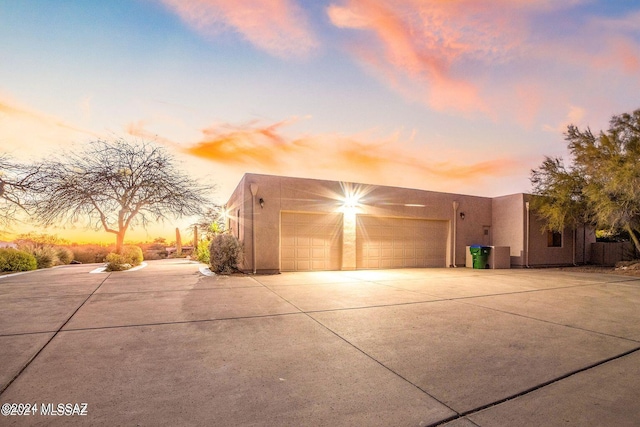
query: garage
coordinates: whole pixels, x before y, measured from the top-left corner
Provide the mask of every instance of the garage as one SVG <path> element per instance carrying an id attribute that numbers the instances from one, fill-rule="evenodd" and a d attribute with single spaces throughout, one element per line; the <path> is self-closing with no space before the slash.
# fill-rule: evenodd
<path id="1" fill-rule="evenodd" d="M 281 271 L 341 270 L 341 257 L 342 245 L 342 214 L 313 213 L 281 212 Z"/>
<path id="2" fill-rule="evenodd" d="M 375 216 L 359 215 L 357 219 L 356 238 L 356 268 L 363 269 L 405 268 L 418 267 L 446 267 L 446 261 L 448 230 L 448 221 L 441 221 L 417 219 L 380 217 Z"/>

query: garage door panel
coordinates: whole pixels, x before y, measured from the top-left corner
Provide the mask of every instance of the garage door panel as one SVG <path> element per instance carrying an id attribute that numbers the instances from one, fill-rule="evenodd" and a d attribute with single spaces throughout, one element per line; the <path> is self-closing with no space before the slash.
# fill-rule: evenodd
<path id="1" fill-rule="evenodd" d="M 284 271 L 294 271 L 295 269 L 295 262 L 292 260 L 283 260 L 281 264 L 281 269 Z"/>
<path id="2" fill-rule="evenodd" d="M 296 261 L 294 271 L 307 271 L 311 270 L 311 264 L 309 261 L 303 260 L 298 260 L 300 261 Z"/>
<path id="3" fill-rule="evenodd" d="M 444 221 L 375 217 L 362 215 L 357 217 L 356 254 L 356 262 L 357 268 L 391 268 L 414 267 L 444 267 L 446 263 L 446 253 L 448 229 L 448 223 Z M 371 248 L 380 248 L 380 251 L 375 251 Z"/>
<path id="4" fill-rule="evenodd" d="M 376 258 L 380 256 L 381 251 L 377 248 L 370 248 L 364 253 L 366 253 L 368 257 L 372 257 Z"/>
<path id="5" fill-rule="evenodd" d="M 296 236 L 295 241 L 295 245 L 299 247 L 302 246 L 307 247 L 311 245 L 311 240 L 309 237 L 303 236 Z"/>
<path id="6" fill-rule="evenodd" d="M 299 247 L 295 249 L 295 251 L 296 257 L 302 259 L 308 259 L 311 257 L 311 253 L 309 249 L 310 248 L 301 248 Z"/>
<path id="7" fill-rule="evenodd" d="M 317 237 L 312 239 L 311 244 L 314 246 L 320 247 L 324 247 L 325 243 L 325 238 L 321 238 Z"/>
<path id="8" fill-rule="evenodd" d="M 283 259 L 294 258 L 295 258 L 295 249 L 292 247 L 284 247 L 284 245 L 281 252 Z"/>
<path id="9" fill-rule="evenodd" d="M 326 213 L 326 214 L 281 212 L 281 271 L 340 270 L 342 259 L 341 255 L 342 239 L 342 215 Z"/>
<path id="10" fill-rule="evenodd" d="M 286 247 L 291 247 L 295 246 L 295 237 L 291 236 L 282 236 L 281 240 L 281 244 L 283 248 Z"/>

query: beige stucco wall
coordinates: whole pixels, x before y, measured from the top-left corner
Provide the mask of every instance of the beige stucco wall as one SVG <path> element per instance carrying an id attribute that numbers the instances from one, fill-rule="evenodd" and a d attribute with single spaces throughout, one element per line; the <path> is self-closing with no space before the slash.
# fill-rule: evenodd
<path id="1" fill-rule="evenodd" d="M 487 198 L 391 187 L 357 184 L 246 173 L 227 203 L 227 210 L 233 215 L 239 208 L 241 212 L 239 239 L 244 243 L 245 259 L 242 270 L 249 271 L 253 269 L 253 244 L 252 232 L 256 232 L 256 268 L 258 272 L 272 272 L 280 270 L 280 212 L 340 212 L 344 203 L 345 193 L 354 192 L 360 195 L 356 214 L 363 214 L 402 218 L 414 218 L 449 221 L 449 228 L 447 265 L 452 264 L 453 246 L 452 238 L 454 222 L 453 202 L 457 201 L 459 205 L 455 219 L 457 229 L 455 247 L 455 263 L 464 266 L 466 245 L 483 243 L 483 227 L 491 227 L 491 199 Z M 353 254 L 355 243 L 348 236 L 342 240 L 345 246 L 343 265 L 344 269 L 355 268 Z M 252 196 L 250 190 L 251 183 L 257 184 L 255 215 L 252 219 Z M 260 207 L 258 201 L 261 197 L 264 201 L 264 208 Z M 459 212 L 465 212 L 465 220 L 460 219 Z"/>
<path id="2" fill-rule="evenodd" d="M 547 233 L 543 229 L 543 224 L 533 211 L 529 211 L 529 229 L 527 234 L 527 213 L 526 202 L 530 201 L 534 196 L 527 194 L 516 194 L 501 197 L 497 197 L 492 200 L 492 214 L 493 222 L 496 226 L 493 231 L 494 242 L 495 246 L 510 246 L 512 267 L 539 266 L 570 265 L 574 262 L 581 264 L 589 262 L 591 242 L 595 242 L 595 234 L 590 228 L 578 227 L 574 238 L 573 229 L 564 229 L 562 247 L 548 247 Z M 527 260 L 527 250 L 529 255 Z"/>
<path id="3" fill-rule="evenodd" d="M 581 227 L 577 227 L 574 234 L 573 228 L 565 228 L 562 233 L 562 247 L 548 247 L 548 237 L 543 222 L 538 219 L 534 211 L 530 212 L 530 225 L 529 266 L 546 266 L 569 265 L 574 263 L 579 264 L 589 262 L 590 254 L 589 248 L 592 242 L 595 242 L 595 235 L 592 230 Z M 535 196 L 526 195 L 525 197 L 530 198 Z"/>
<path id="4" fill-rule="evenodd" d="M 493 246 L 510 246 L 511 266 L 524 267 L 527 262 L 526 252 L 528 246 L 529 252 L 528 264 L 532 266 L 569 264 L 573 262 L 573 251 L 577 252 L 575 262 L 584 263 L 583 255 L 595 239 L 592 231 L 582 233 L 582 229 L 578 230 L 575 249 L 571 230 L 565 230 L 562 248 L 547 248 L 547 236 L 541 232 L 542 224 L 531 212 L 529 224 L 529 245 L 527 245 L 527 217 L 526 202 L 532 195 L 518 194 L 494 198 L 489 198 L 411 189 L 255 174 L 245 174 L 227 203 L 232 232 L 243 242 L 245 250 L 245 260 L 242 266 L 244 271 L 251 271 L 254 265 L 253 236 L 255 231 L 256 249 L 256 270 L 263 273 L 280 271 L 280 224 L 281 212 L 335 213 L 344 211 L 345 193 L 357 193 L 359 201 L 355 214 L 402 218 L 412 218 L 447 221 L 449 231 L 447 239 L 447 265 L 465 266 L 466 246 L 477 244 Z M 343 269 L 355 269 L 355 237 L 353 227 L 346 227 L 343 232 Z M 250 187 L 252 183 L 257 185 L 254 213 Z M 262 209 L 258 203 L 261 197 L 265 201 Z M 239 210 L 239 228 L 236 218 Z M 454 202 L 458 203 L 454 214 Z M 464 220 L 459 214 L 464 212 Z"/>
<path id="5" fill-rule="evenodd" d="M 525 225 L 526 215 L 524 194 L 516 194 L 507 196 L 497 197 L 492 199 L 492 221 L 495 226 L 493 229 L 493 244 L 496 246 L 510 246 L 511 264 L 516 267 L 525 265 Z"/>
<path id="6" fill-rule="evenodd" d="M 250 213 L 245 207 L 244 199 L 245 195 L 245 177 L 243 177 L 230 197 L 230 198 L 225 206 L 225 213 L 227 217 L 227 226 L 230 232 L 242 242 L 244 242 L 247 232 L 246 225 L 252 225 L 247 220 L 247 214 Z M 250 261 L 248 264 L 246 256 L 241 264 L 241 268 L 245 270 L 245 265 L 251 266 Z M 249 228 L 249 234 L 251 231 Z"/>

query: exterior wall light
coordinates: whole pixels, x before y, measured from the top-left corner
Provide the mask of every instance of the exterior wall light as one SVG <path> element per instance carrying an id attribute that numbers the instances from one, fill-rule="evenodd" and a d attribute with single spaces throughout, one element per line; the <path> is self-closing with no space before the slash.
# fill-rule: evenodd
<path id="1" fill-rule="evenodd" d="M 349 194 L 344 198 L 343 207 L 353 209 L 359 206 L 359 199 L 357 195 L 353 194 Z"/>
<path id="2" fill-rule="evenodd" d="M 260 198 L 259 201 L 260 207 L 263 208 L 264 208 L 264 206 L 265 202 L 263 198 Z"/>
<path id="3" fill-rule="evenodd" d="M 465 218 L 465 214 L 464 212 L 460 212 L 459 217 L 460 215 L 461 220 L 464 220 Z"/>

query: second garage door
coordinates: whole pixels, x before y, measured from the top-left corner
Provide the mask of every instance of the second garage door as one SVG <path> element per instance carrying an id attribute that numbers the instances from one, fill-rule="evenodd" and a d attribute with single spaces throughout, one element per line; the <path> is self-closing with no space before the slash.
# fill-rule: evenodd
<path id="1" fill-rule="evenodd" d="M 356 248 L 356 267 L 364 269 L 372 269 L 422 267 L 446 267 L 446 256 L 448 225 L 446 221 L 378 217 L 360 215 L 357 219 Z"/>
<path id="2" fill-rule="evenodd" d="M 281 271 L 290 271 L 333 270 L 340 270 L 341 266 L 342 232 L 342 214 L 320 214 L 304 213 L 282 212 L 281 217 Z"/>

